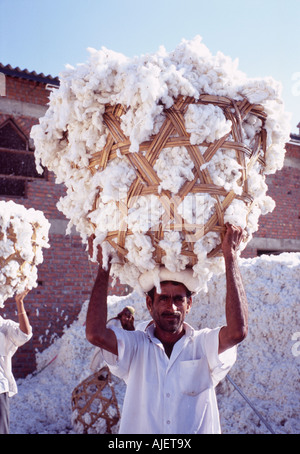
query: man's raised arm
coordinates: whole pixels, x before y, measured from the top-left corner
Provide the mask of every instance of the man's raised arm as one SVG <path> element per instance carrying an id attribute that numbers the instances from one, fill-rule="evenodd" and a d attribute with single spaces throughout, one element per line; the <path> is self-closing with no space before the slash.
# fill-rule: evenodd
<path id="1" fill-rule="evenodd" d="M 222 248 L 225 262 L 226 274 L 226 326 L 221 328 L 219 336 L 219 353 L 220 353 L 244 340 L 247 335 L 248 329 L 248 306 L 247 299 L 238 263 L 237 253 L 238 247 L 242 239 L 243 231 L 241 228 L 226 224 L 227 230 L 222 244 Z"/>
<path id="2" fill-rule="evenodd" d="M 114 331 L 106 327 L 107 319 L 107 298 L 110 268 L 110 264 L 108 265 L 108 269 L 106 270 L 102 268 L 102 252 L 100 246 L 98 246 L 98 259 L 99 267 L 96 279 L 92 291 L 88 308 L 86 320 L 86 337 L 89 342 L 94 345 L 109 351 L 116 355 L 118 354 L 117 341 Z M 89 239 L 89 250 L 91 246 L 92 239 Z"/>

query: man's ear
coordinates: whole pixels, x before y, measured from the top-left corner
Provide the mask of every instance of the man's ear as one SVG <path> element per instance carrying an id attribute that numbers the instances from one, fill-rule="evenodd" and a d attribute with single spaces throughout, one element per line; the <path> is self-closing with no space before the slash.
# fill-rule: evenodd
<path id="1" fill-rule="evenodd" d="M 190 297 L 192 296 L 188 297 L 187 302 L 187 309 L 186 313 L 190 313 L 189 312 L 192 306 L 192 297 Z"/>
<path id="2" fill-rule="evenodd" d="M 152 309 L 152 298 L 148 295 L 146 295 L 146 303 L 148 310 L 150 313 L 151 315 Z"/>

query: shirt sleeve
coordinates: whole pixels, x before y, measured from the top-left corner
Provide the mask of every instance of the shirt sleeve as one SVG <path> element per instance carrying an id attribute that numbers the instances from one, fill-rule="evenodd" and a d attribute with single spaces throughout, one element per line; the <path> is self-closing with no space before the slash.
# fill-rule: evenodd
<path id="1" fill-rule="evenodd" d="M 9 354 L 14 352 L 17 348 L 23 345 L 31 339 L 32 335 L 32 329 L 29 334 L 25 334 L 20 328 L 18 323 L 17 323 L 12 320 L 5 320 L 2 326 L 2 334 L 5 339 L 5 356 Z"/>
<path id="2" fill-rule="evenodd" d="M 112 327 L 109 328 L 112 329 L 116 335 L 118 348 L 118 355 L 115 355 L 103 349 L 102 350 L 103 357 L 105 361 L 108 365 L 112 373 L 117 376 L 121 378 L 126 382 L 128 375 L 132 359 L 137 349 L 139 333 L 143 334 L 142 332 L 132 331 L 127 331 L 121 328 Z"/>
<path id="3" fill-rule="evenodd" d="M 237 346 L 232 347 L 228 349 L 220 354 L 218 353 L 219 345 L 219 332 L 222 327 L 219 327 L 214 329 L 206 331 L 204 346 L 214 386 L 216 386 L 227 374 L 236 361 L 237 353 Z"/>
<path id="4" fill-rule="evenodd" d="M 22 346 L 24 344 L 28 341 L 29 341 L 32 336 L 32 330 L 30 327 L 31 331 L 29 334 L 24 333 L 20 328 L 18 323 L 12 321 L 10 327 L 9 332 L 9 336 L 12 342 L 18 347 Z"/>

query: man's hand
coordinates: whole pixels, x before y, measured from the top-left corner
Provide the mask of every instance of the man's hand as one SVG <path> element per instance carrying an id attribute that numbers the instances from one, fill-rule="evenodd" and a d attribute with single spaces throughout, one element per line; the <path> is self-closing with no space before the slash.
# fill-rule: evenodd
<path id="1" fill-rule="evenodd" d="M 17 304 L 18 310 L 19 308 L 23 303 L 24 299 L 29 292 L 30 290 L 26 288 L 23 292 L 20 293 L 15 295 L 15 300 Z"/>
<path id="2" fill-rule="evenodd" d="M 227 349 L 241 342 L 247 336 L 248 328 L 248 308 L 247 299 L 241 275 L 238 264 L 238 260 L 237 253 L 241 242 L 243 238 L 243 229 L 226 223 L 226 231 L 224 239 L 222 243 L 222 248 L 225 262 L 226 274 L 226 319 L 227 325 L 221 328 L 219 336 L 219 354 Z"/>
<path id="3" fill-rule="evenodd" d="M 92 291 L 88 308 L 86 320 L 86 336 L 89 342 L 94 345 L 107 350 L 117 355 L 118 351 L 117 346 L 117 340 L 114 332 L 106 327 L 107 319 L 107 297 L 111 262 L 109 261 L 107 269 L 103 269 L 102 253 L 102 249 L 99 244 L 97 247 L 97 259 L 99 266 L 97 276 Z M 91 257 L 93 257 L 95 235 L 91 235 L 88 239 L 88 252 Z"/>
<path id="4" fill-rule="evenodd" d="M 244 234 L 244 232 L 242 228 L 237 226 L 232 225 L 228 223 L 226 223 L 226 231 L 222 244 L 222 249 L 224 257 L 225 258 L 234 255 L 238 252 L 240 244 L 243 238 Z"/>
<path id="5" fill-rule="evenodd" d="M 23 292 L 20 293 L 15 295 L 15 299 L 17 307 L 19 322 L 20 329 L 26 334 L 30 334 L 31 333 L 31 329 L 27 314 L 24 308 L 24 299 L 29 292 L 29 289 L 26 288 Z"/>

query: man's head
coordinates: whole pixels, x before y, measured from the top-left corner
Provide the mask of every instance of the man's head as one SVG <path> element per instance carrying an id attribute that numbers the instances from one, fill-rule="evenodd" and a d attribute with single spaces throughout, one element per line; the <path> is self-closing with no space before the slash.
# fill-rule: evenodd
<path id="1" fill-rule="evenodd" d="M 160 283 L 161 291 L 159 294 L 155 287 L 148 292 L 146 298 L 146 303 L 149 311 L 157 327 L 163 331 L 171 333 L 179 333 L 182 329 L 185 318 L 191 307 L 192 303 L 191 293 L 184 284 L 176 281 L 164 281 Z"/>
<path id="2" fill-rule="evenodd" d="M 122 325 L 123 329 L 130 330 L 134 330 L 134 312 L 135 312 L 134 308 L 130 306 L 126 306 L 118 315 L 118 317 Z"/>

